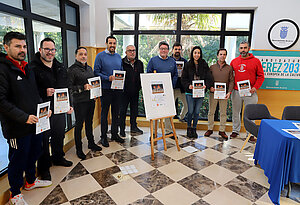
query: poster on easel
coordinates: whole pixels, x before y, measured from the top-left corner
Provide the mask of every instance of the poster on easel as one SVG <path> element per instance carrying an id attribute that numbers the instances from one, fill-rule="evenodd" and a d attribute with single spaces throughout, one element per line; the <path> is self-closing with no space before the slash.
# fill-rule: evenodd
<path id="1" fill-rule="evenodd" d="M 160 118 L 176 115 L 175 103 L 173 94 L 173 90 L 171 78 L 171 73 L 148 73 L 146 74 L 141 74 L 141 80 L 143 96 L 146 116 L 147 120 L 155 119 Z"/>

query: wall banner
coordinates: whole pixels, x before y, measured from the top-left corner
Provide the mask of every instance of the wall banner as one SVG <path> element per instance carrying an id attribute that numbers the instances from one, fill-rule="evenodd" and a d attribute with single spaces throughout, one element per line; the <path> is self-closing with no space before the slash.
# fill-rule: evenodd
<path id="1" fill-rule="evenodd" d="M 251 53 L 261 61 L 264 72 L 265 77 L 265 81 L 261 87 L 261 89 L 266 89 L 289 90 L 300 90 L 300 51 L 295 51 L 263 50 L 251 50 Z"/>

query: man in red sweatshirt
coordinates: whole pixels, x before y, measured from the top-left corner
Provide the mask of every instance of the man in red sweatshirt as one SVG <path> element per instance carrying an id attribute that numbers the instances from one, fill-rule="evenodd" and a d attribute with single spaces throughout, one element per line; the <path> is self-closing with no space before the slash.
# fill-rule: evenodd
<path id="1" fill-rule="evenodd" d="M 250 46 L 248 42 L 244 41 L 240 43 L 239 48 L 240 56 L 232 60 L 230 65 L 231 65 L 234 71 L 234 78 L 235 80 L 234 85 L 234 89 L 231 96 L 232 102 L 232 111 L 233 131 L 229 138 L 233 138 L 238 137 L 241 126 L 241 119 L 240 117 L 242 105 L 252 104 L 256 104 L 258 100 L 258 96 L 257 95 L 256 90 L 260 88 L 264 80 L 264 74 L 262 66 L 260 60 L 254 57 L 250 52 L 249 54 Z M 243 97 L 239 95 L 237 83 L 238 81 L 250 80 L 251 89 L 250 92 L 252 96 L 247 96 Z M 250 141 L 255 141 L 254 136 L 250 136 Z"/>

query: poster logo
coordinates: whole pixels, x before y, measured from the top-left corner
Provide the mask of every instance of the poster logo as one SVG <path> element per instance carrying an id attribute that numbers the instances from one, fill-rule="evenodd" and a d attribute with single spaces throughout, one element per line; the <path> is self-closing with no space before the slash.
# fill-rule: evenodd
<path id="1" fill-rule="evenodd" d="M 281 27 L 280 33 L 280 37 L 281 39 L 285 39 L 287 36 L 288 31 L 288 27 L 286 26 L 282 26 L 284 27 Z"/>

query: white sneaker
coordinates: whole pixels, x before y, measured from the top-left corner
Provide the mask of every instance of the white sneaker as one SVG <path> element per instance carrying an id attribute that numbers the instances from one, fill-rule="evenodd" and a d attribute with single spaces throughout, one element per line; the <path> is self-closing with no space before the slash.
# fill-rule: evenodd
<path id="1" fill-rule="evenodd" d="M 37 177 L 35 181 L 33 182 L 35 183 L 29 184 L 28 184 L 27 180 L 24 188 L 26 190 L 31 190 L 35 188 L 37 188 L 48 187 L 52 185 L 52 181 L 46 180 L 39 180 Z"/>
<path id="2" fill-rule="evenodd" d="M 16 195 L 12 198 L 9 200 L 9 204 L 12 205 L 28 205 L 24 199 L 24 198 L 23 194 L 20 194 Z"/>

